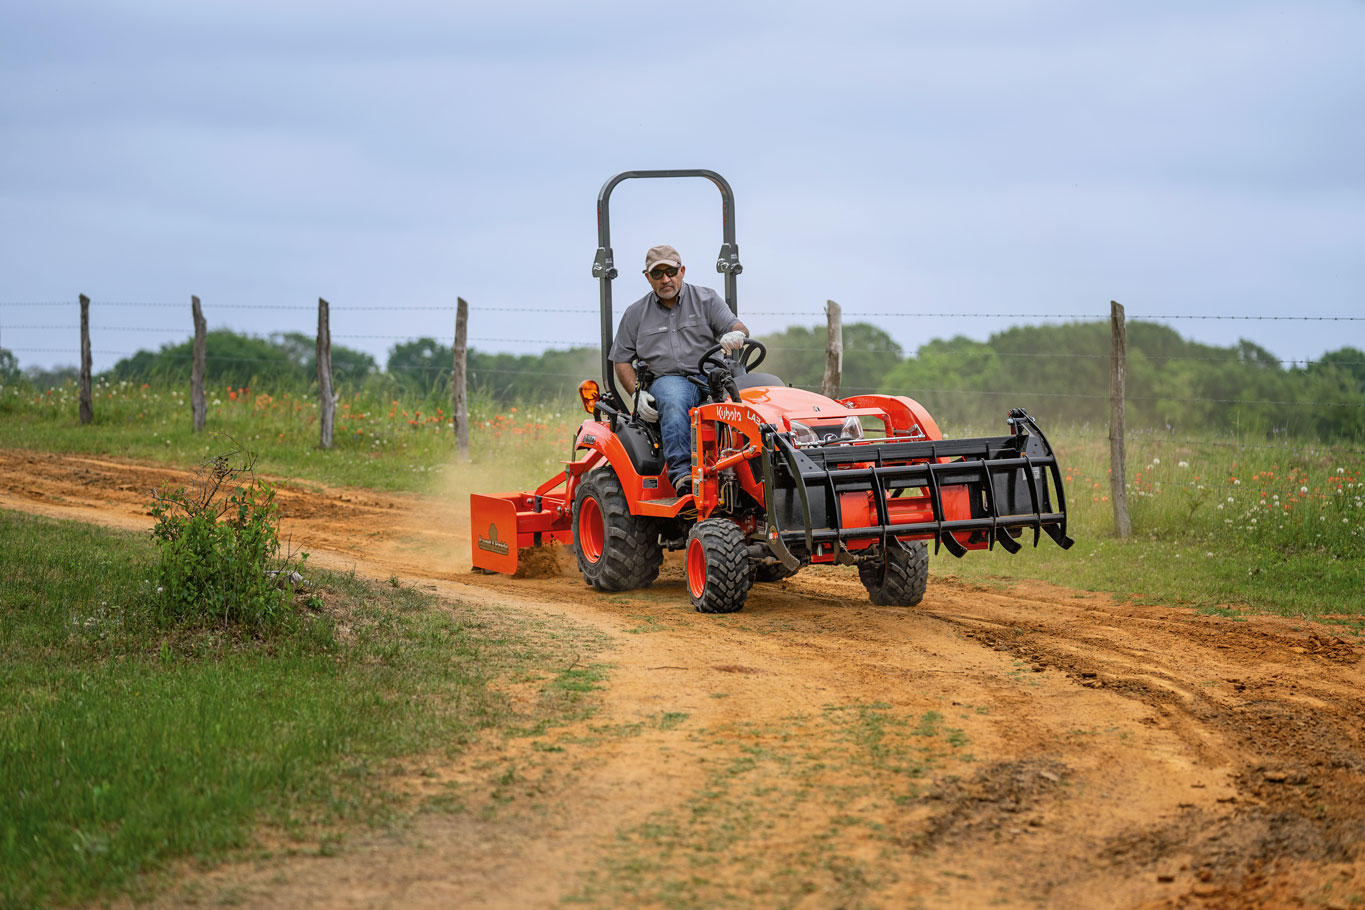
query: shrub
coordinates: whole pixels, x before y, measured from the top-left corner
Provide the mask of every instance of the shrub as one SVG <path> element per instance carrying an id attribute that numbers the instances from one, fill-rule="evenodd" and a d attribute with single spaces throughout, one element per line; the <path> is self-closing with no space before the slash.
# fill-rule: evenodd
<path id="1" fill-rule="evenodd" d="M 277 625 L 293 615 L 293 579 L 297 578 L 288 557 L 280 558 L 279 515 L 274 486 L 254 476 L 255 453 L 239 448 L 204 461 L 191 488 L 164 489 L 154 495 L 151 510 L 156 520 L 152 533 L 159 554 L 153 570 L 151 603 L 157 619 L 164 624 L 208 621 L 254 628 Z M 300 555 L 299 565 L 308 557 L 306 553 Z"/>

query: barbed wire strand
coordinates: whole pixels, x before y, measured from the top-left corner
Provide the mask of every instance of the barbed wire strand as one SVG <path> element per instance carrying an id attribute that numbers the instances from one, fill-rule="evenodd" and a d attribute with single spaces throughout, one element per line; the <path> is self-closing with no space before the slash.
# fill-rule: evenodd
<path id="1" fill-rule="evenodd" d="M 1151 362 L 1197 362 L 1243 364 L 1273 363 L 1283 365 L 1315 365 L 1329 362 L 1337 365 L 1364 366 L 1365 361 L 1294 359 L 1276 359 L 1251 361 L 1238 355 L 1223 357 L 1197 357 L 1178 355 L 1164 356 L 1142 353 Z M 1035 352 L 1009 352 L 991 350 L 991 355 L 999 357 L 1024 358 L 1109 360 L 1111 355 L 1107 353 Z M 417 341 L 428 339 L 444 343 L 433 336 L 344 333 L 333 333 L 332 338 L 355 340 L 396 340 Z M 167 327 L 93 326 L 90 332 L 153 332 L 186 334 L 188 330 Z M 866 354 L 887 354 L 910 358 L 903 348 L 876 348 L 845 345 L 844 357 Z M 479 342 L 552 344 L 561 345 L 567 342 L 563 339 L 510 339 L 478 337 L 467 340 Z M 39 330 L 78 331 L 77 325 L 0 325 L 0 331 L 15 330 Z M 801 347 L 766 345 L 767 350 L 777 353 L 824 353 L 825 347 Z M 568 341 L 575 347 L 597 348 L 599 344 L 595 341 Z M 230 329 L 210 329 L 209 331 L 233 331 Z M 283 331 L 272 334 L 289 334 Z"/>
<path id="2" fill-rule="evenodd" d="M 1108 320 L 1108 314 L 1093 313 L 1041 313 L 973 312 L 859 311 L 844 309 L 845 318 L 1002 318 L 1025 319 L 1077 319 Z M 1130 320 L 1191 320 L 1292 322 L 1299 321 L 1333 321 L 1356 322 L 1365 321 L 1365 316 L 1266 315 L 1228 314 L 1152 314 L 1137 313 L 1126 316 Z M 329 303 L 329 311 L 368 311 L 455 312 L 458 306 L 449 304 L 427 305 L 350 305 Z M 469 311 L 477 312 L 597 314 L 600 310 L 592 308 L 574 308 L 470 306 Z M 261 304 L 215 303 L 211 306 L 216 309 L 252 309 L 316 311 L 316 304 Z M 97 301 L 92 298 L 92 305 L 96 303 L 101 307 L 177 308 L 187 306 L 185 302 L 141 301 Z M 745 315 L 822 317 L 821 310 L 783 311 L 785 310 L 745 310 Z M 0 301 L 0 307 L 41 307 L 72 306 L 76 301 Z"/>

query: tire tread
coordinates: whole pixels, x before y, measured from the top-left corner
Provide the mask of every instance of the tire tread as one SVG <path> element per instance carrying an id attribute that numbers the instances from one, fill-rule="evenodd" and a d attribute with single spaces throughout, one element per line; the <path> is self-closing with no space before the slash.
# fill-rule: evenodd
<path id="1" fill-rule="evenodd" d="M 662 550 L 657 541 L 657 531 L 650 520 L 631 514 L 621 481 L 609 467 L 594 469 L 580 483 L 576 493 L 573 511 L 573 534 L 578 566 L 586 582 L 602 592 L 616 592 L 647 587 L 657 578 L 662 561 Z M 578 524 L 582 501 L 590 496 L 596 497 L 602 518 L 604 534 L 603 551 L 596 563 L 589 562 L 579 544 Z"/>
<path id="2" fill-rule="evenodd" d="M 928 579 L 928 551 L 923 541 L 915 541 L 905 545 L 891 547 L 882 561 L 860 563 L 859 576 L 867 591 L 872 603 L 881 606 L 900 606 L 905 607 L 919 605 L 926 591 Z"/>

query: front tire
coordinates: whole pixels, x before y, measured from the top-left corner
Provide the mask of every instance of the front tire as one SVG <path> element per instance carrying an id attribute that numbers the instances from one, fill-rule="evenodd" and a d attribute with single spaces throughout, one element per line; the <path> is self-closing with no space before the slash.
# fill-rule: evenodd
<path id="1" fill-rule="evenodd" d="M 735 523 L 725 518 L 714 518 L 699 522 L 689 531 L 686 555 L 686 577 L 691 600 L 698 612 L 715 614 L 738 612 L 744 605 L 752 580 L 744 535 Z"/>
<path id="2" fill-rule="evenodd" d="M 859 576 L 866 589 L 873 604 L 884 606 L 914 606 L 920 603 L 926 591 L 928 579 L 928 552 L 924 541 L 915 541 L 904 544 L 891 544 L 882 560 L 859 563 Z"/>
<path id="3" fill-rule="evenodd" d="M 657 578 L 662 560 L 662 550 L 657 541 L 657 532 L 651 520 L 631 514 L 620 480 L 611 468 L 603 467 L 589 472 L 577 486 L 573 508 L 573 536 L 578 565 L 586 582 L 599 591 L 614 592 L 646 587 Z"/>

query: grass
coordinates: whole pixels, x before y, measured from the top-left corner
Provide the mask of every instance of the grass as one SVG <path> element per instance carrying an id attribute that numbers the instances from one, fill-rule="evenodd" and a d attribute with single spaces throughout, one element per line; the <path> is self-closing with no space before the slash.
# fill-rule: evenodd
<path id="1" fill-rule="evenodd" d="M 265 824 L 291 849 L 329 850 L 339 834 L 358 824 L 391 824 L 418 808 L 394 786 L 407 757 L 458 751 L 480 738 L 537 733 L 588 711 L 604 669 L 584 657 L 603 647 L 596 635 L 564 624 L 508 623 L 491 609 L 444 603 L 413 589 L 310 570 L 309 578 L 327 608 L 270 637 L 247 638 L 219 627 L 161 630 L 142 612 L 151 546 L 149 538 L 0 512 L 0 806 L 0 907 L 74 904 L 125 893 L 141 898 L 157 888 L 156 871 L 176 859 L 210 860 L 252 849 L 254 836 Z M 513 698 L 507 693 L 530 683 L 534 697 Z"/>
<path id="2" fill-rule="evenodd" d="M 1272 446 L 1215 440 L 1175 440 L 1152 434 L 1135 434 L 1126 442 L 1130 479 L 1126 487 L 1133 532 L 1128 539 L 1115 537 L 1109 479 L 1108 441 L 1057 434 L 1054 440 L 1063 469 L 1073 549 L 1064 552 L 1047 540 L 1012 557 L 1003 552 L 973 553 L 960 561 L 944 554 L 934 560 L 934 572 L 974 581 L 1031 578 L 1153 602 L 1184 604 L 1215 610 L 1242 607 L 1291 615 L 1328 615 L 1338 619 L 1365 614 L 1365 457 L 1361 453 L 1310 444 Z"/>
<path id="3" fill-rule="evenodd" d="M 212 434 L 227 434 L 259 453 L 274 474 L 296 479 L 397 491 L 433 491 L 477 481 L 482 488 L 534 486 L 556 472 L 570 455 L 571 431 L 586 415 L 574 400 L 547 405 L 498 406 L 487 398 L 470 401 L 472 465 L 457 463 L 455 435 L 448 404 L 430 396 L 395 399 L 387 386 L 343 390 L 335 414 L 333 449 L 321 449 L 317 398 L 304 390 L 274 393 L 248 387 L 229 387 L 207 390 L 206 433 L 194 434 L 188 392 L 180 387 L 123 381 L 94 385 L 94 420 L 87 426 L 78 420 L 78 391 L 73 382 L 41 392 L 22 385 L 0 386 L 0 420 L 4 420 L 6 446 L 65 452 L 114 455 L 189 466 L 217 451 Z"/>
<path id="4" fill-rule="evenodd" d="M 707 778 L 686 802 L 650 814 L 642 823 L 619 831 L 614 845 L 584 877 L 584 886 L 564 899 L 567 905 L 694 907 L 799 906 L 817 899 L 820 906 L 880 906 L 876 893 L 893 881 L 906 851 L 906 807 L 919 801 L 937 778 L 972 762 L 963 731 L 946 725 L 938 711 L 911 716 L 881 703 L 826 706 L 819 716 L 797 716 L 769 724 L 741 723 L 691 731 L 689 739 L 707 749 Z"/>

